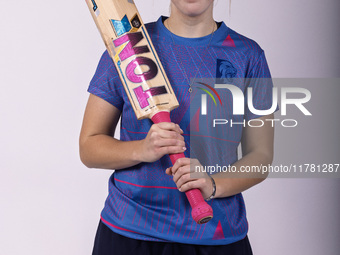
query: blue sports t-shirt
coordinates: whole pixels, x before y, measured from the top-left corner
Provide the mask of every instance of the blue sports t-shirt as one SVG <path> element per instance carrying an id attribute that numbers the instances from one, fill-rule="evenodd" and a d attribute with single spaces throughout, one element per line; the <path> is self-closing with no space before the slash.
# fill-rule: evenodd
<path id="1" fill-rule="evenodd" d="M 171 176 L 165 175 L 165 169 L 171 165 L 169 157 L 165 156 L 158 161 L 151 163 L 143 163 L 124 169 L 115 170 L 109 181 L 109 193 L 101 214 L 102 221 L 113 231 L 124 236 L 136 239 L 208 245 L 222 245 L 232 243 L 243 239 L 249 230 L 242 193 L 230 197 L 214 199 L 208 202 L 212 206 L 214 213 L 213 219 L 205 224 L 199 225 L 191 218 L 191 207 L 184 193 L 179 192 Z M 185 38 L 174 35 L 163 25 L 161 17 L 157 22 L 146 25 L 147 29 L 179 102 L 180 106 L 171 112 L 171 119 L 183 129 L 186 147 L 190 148 L 189 130 L 190 120 L 190 98 L 188 78 L 219 78 L 223 79 L 236 78 L 253 78 L 260 77 L 269 78 L 270 74 L 263 51 L 257 43 L 237 33 L 222 23 L 212 36 L 210 35 L 200 38 Z M 117 108 L 122 112 L 122 117 L 120 131 L 120 139 L 124 141 L 140 140 L 145 138 L 152 124 L 151 119 L 137 120 L 115 67 L 108 53 L 106 51 L 100 60 L 98 67 L 89 87 L 89 92 L 105 100 Z M 225 165 L 233 164 L 238 159 L 237 148 L 240 142 L 243 127 L 239 125 L 237 129 L 232 132 L 225 132 L 225 142 L 222 147 L 224 155 Z M 255 83 L 251 85 L 255 96 L 254 103 L 255 109 L 268 109 L 271 105 L 271 83 Z M 215 136 L 213 132 L 200 137 L 200 143 L 208 148 Z M 232 100 L 225 100 L 221 94 L 224 112 L 232 108 Z M 241 118 L 248 119 L 257 117 L 247 110 Z M 189 149 L 184 154 L 189 158 Z M 246 90 L 245 83 L 240 89 Z"/>

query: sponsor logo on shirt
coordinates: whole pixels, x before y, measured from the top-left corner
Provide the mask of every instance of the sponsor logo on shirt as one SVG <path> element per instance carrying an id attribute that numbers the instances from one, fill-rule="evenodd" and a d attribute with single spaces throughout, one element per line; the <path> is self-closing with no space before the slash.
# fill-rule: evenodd
<path id="1" fill-rule="evenodd" d="M 216 78 L 222 79 L 220 80 L 224 82 L 222 83 L 229 83 L 233 77 L 234 78 L 235 78 L 237 74 L 237 70 L 230 61 L 221 59 L 217 59 L 216 76 Z"/>

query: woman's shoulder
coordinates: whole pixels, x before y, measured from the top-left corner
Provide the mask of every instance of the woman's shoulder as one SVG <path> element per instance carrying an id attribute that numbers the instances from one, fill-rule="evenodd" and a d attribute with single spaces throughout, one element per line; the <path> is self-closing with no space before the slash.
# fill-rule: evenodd
<path id="1" fill-rule="evenodd" d="M 158 20 L 163 18 L 161 17 L 156 21 L 145 23 L 145 26 L 148 32 L 149 33 L 153 33 L 154 30 L 157 29 L 157 23 L 160 21 Z"/>
<path id="2" fill-rule="evenodd" d="M 250 52 L 257 55 L 262 53 L 264 51 L 261 47 L 255 40 L 248 37 L 236 31 L 229 27 L 227 27 L 223 22 L 222 26 L 224 25 L 226 28 L 224 32 L 224 35 L 221 40 L 222 40 L 222 46 L 235 48 L 236 50 L 240 50 Z"/>

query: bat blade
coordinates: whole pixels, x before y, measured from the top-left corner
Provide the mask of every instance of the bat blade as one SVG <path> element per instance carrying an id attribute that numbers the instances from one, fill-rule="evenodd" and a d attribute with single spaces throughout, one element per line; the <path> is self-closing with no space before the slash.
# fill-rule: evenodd
<path id="1" fill-rule="evenodd" d="M 159 111 L 171 111 L 179 105 L 175 95 L 152 43 L 135 5 L 132 0 L 86 0 L 87 4 L 108 51 L 114 62 L 135 113 L 138 119 L 150 118 Z"/>

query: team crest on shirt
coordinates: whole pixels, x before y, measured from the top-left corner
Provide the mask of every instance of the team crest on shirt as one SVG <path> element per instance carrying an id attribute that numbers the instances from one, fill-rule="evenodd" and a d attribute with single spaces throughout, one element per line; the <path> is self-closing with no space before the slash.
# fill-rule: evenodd
<path id="1" fill-rule="evenodd" d="M 237 71 L 237 70 L 230 61 L 221 59 L 217 59 L 216 76 L 216 78 L 220 79 L 221 82 L 226 83 L 230 82 L 232 78 L 236 77 Z"/>

